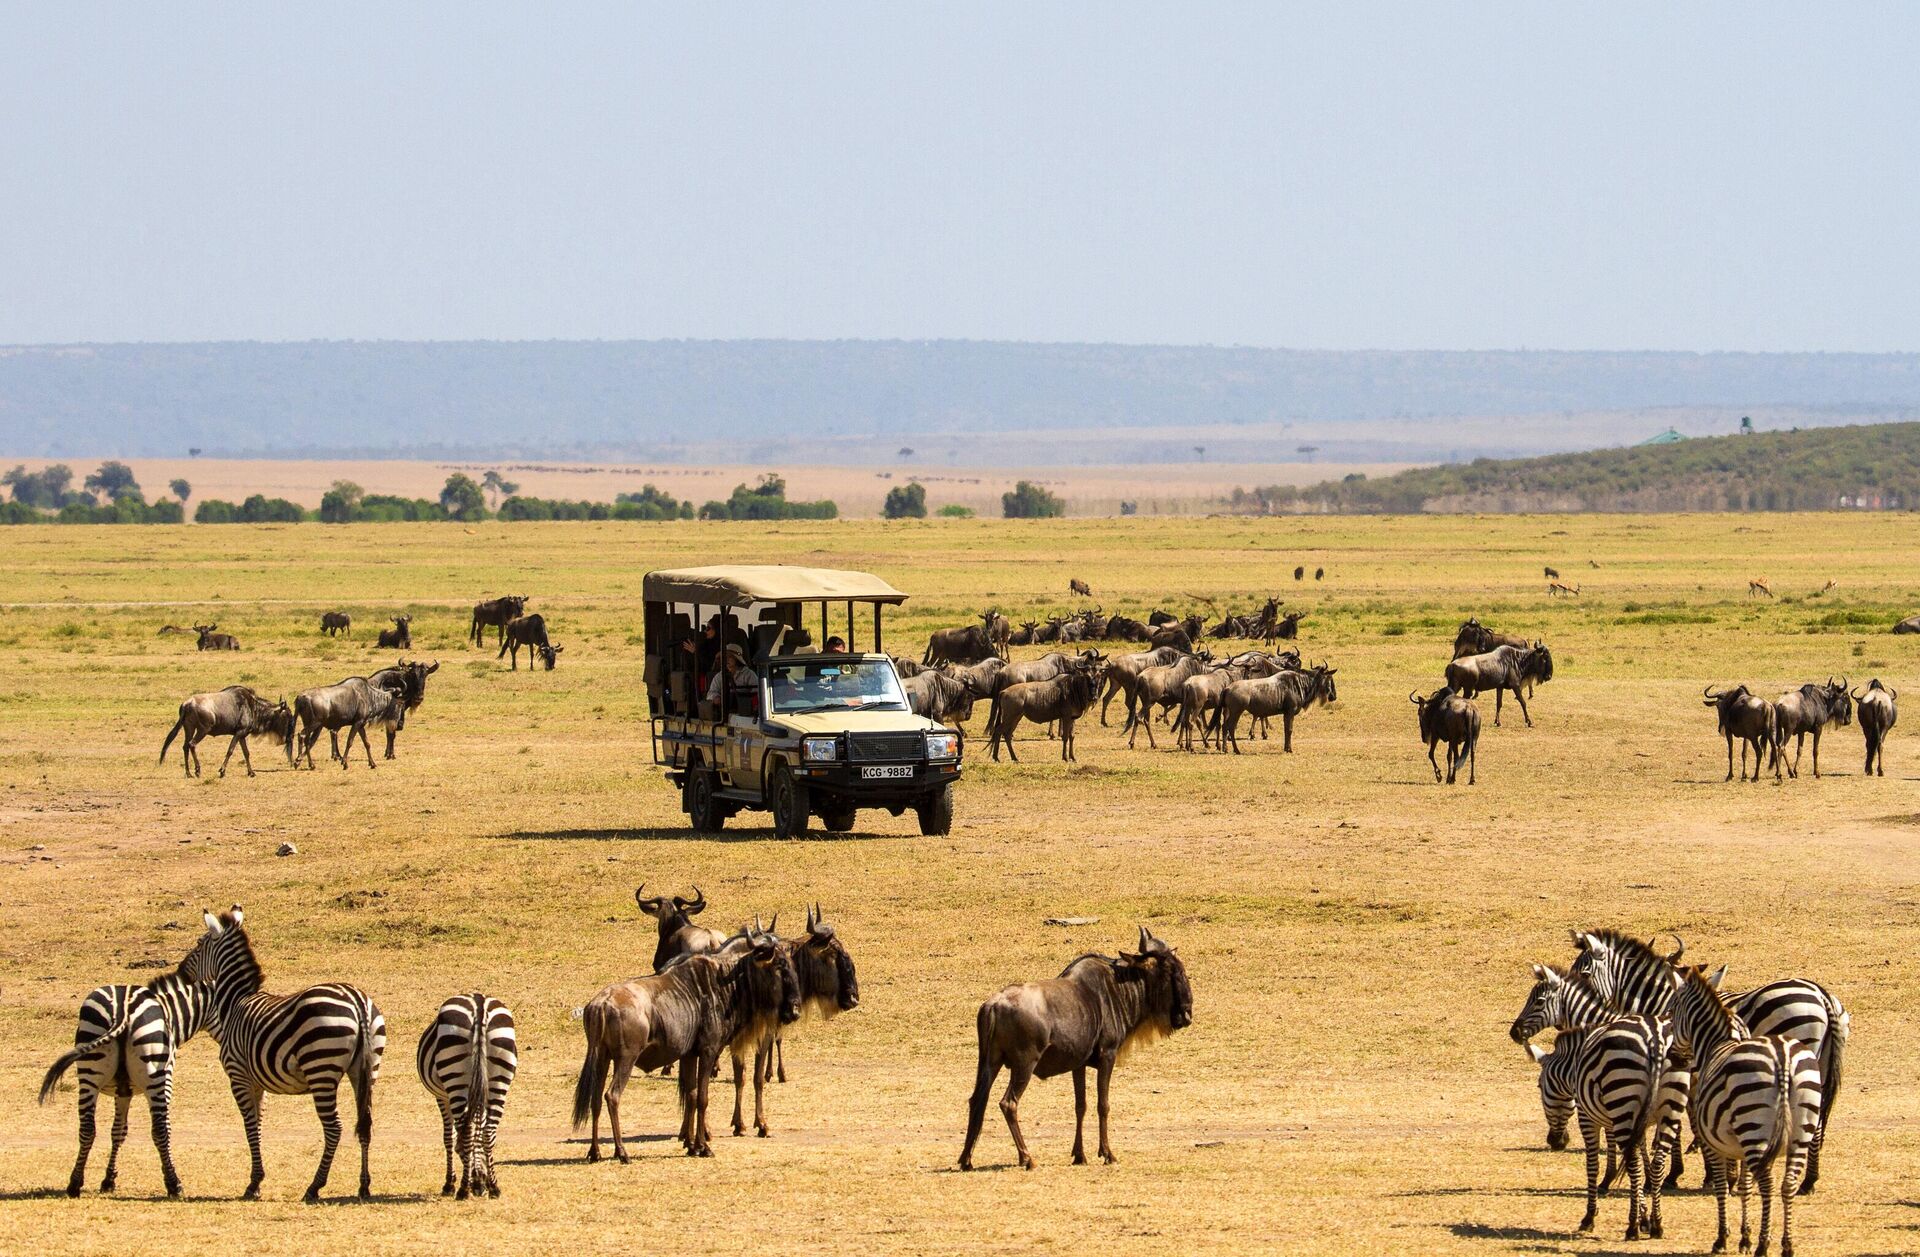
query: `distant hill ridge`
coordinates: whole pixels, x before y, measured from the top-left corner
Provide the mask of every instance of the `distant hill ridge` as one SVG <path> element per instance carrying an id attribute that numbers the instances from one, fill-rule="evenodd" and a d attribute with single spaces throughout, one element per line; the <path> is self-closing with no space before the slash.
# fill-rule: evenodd
<path id="1" fill-rule="evenodd" d="M 970 436 L 1232 425 L 1305 425 L 1309 439 L 1381 440 L 1385 425 L 1408 458 L 1444 457 L 1451 445 L 1408 425 L 1455 416 L 1541 415 L 1679 407 L 1788 408 L 1795 423 L 1920 413 L 1920 354 L 1835 354 L 1299 351 L 1281 349 L 934 341 L 741 341 L 362 342 L 143 344 L 0 347 L 0 453 L 21 457 L 176 456 L 191 448 L 232 456 L 328 453 L 671 457 L 749 443 L 772 454 L 781 442 L 936 436 L 964 462 Z M 1514 452 L 1637 439 L 1664 423 L 1588 424 L 1576 440 L 1505 445 Z"/>
<path id="2" fill-rule="evenodd" d="M 1896 423 L 1716 437 L 1514 460 L 1484 460 L 1407 471 L 1374 480 L 1356 476 L 1305 487 L 1274 486 L 1233 493 L 1233 509 L 1251 512 L 1404 513 L 1441 512 L 1880 510 L 1920 510 L 1920 423 Z"/>

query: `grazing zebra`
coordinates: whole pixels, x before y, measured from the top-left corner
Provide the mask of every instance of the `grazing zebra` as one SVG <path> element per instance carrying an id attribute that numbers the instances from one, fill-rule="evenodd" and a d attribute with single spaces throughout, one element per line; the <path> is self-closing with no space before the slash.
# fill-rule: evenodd
<path id="1" fill-rule="evenodd" d="M 1661 1234 L 1659 1180 L 1645 1174 L 1649 1160 L 1646 1144 L 1649 1131 L 1658 1139 L 1660 1081 L 1667 1048 L 1666 1037 L 1651 1017 L 1626 1016 L 1559 1033 L 1551 1053 L 1529 1043 L 1528 1052 L 1540 1066 L 1539 1087 L 1548 1125 L 1548 1145 L 1556 1150 L 1566 1147 L 1568 1119 L 1577 1113 L 1585 1152 L 1588 1206 L 1578 1229 L 1584 1233 L 1594 1228 L 1599 1190 L 1599 1160 L 1603 1142 L 1609 1149 L 1609 1163 L 1616 1148 L 1628 1174 L 1630 1197 L 1626 1240 Z M 1650 1201 L 1650 1210 L 1642 1202 L 1643 1176 Z"/>
<path id="2" fill-rule="evenodd" d="M 1761 1222 L 1754 1257 L 1766 1257 L 1770 1237 L 1773 1170 L 1785 1157 L 1780 1189 L 1782 1255 L 1791 1257 L 1791 1205 L 1819 1128 L 1822 1090 L 1818 1057 L 1805 1043 L 1783 1034 L 1756 1036 L 1725 1002 L 1699 965 L 1686 968 L 1674 1004 L 1675 1046 L 1695 1062 L 1689 1112 L 1716 1199 L 1719 1225 L 1713 1251 L 1723 1251 L 1727 1242 L 1726 1203 L 1730 1174 L 1741 1195 L 1741 1251 L 1748 1249 L 1750 1187 L 1757 1183 L 1761 1199 Z"/>
<path id="3" fill-rule="evenodd" d="M 351 1081 L 357 1103 L 356 1135 L 361 1146 L 360 1198 L 371 1198 L 368 1153 L 372 1130 L 372 1094 L 385 1044 L 385 1019 L 367 995 L 352 986 L 326 983 L 283 996 L 262 991 L 263 975 L 243 925 L 243 910 L 235 904 L 227 914 L 203 913 L 207 931 L 184 967 L 191 980 L 211 985 L 215 1021 L 211 1029 L 219 1045 L 221 1061 L 243 1118 L 251 1159 L 251 1176 L 243 1198 L 257 1200 L 264 1172 L 260 1146 L 260 1111 L 263 1094 L 311 1095 L 323 1129 L 324 1151 L 304 1200 L 318 1201 L 342 1133 L 336 1102 L 342 1080 Z"/>
<path id="4" fill-rule="evenodd" d="M 79 1150 L 67 1188 L 68 1196 L 79 1196 L 95 1131 L 97 1095 L 110 1088 L 115 1098 L 109 1157 L 100 1190 L 107 1193 L 115 1189 L 117 1159 L 128 1130 L 128 1113 L 134 1084 L 143 1086 L 149 1107 L 153 1140 L 159 1155 L 167 1195 L 178 1197 L 182 1187 L 170 1154 L 170 1107 L 176 1051 L 209 1020 L 211 989 L 186 977 L 183 967 L 146 985 L 108 985 L 93 990 L 81 1004 L 74 1047 L 57 1059 L 44 1076 L 38 1102 L 47 1104 L 64 1072 L 76 1066 L 79 1113 Z"/>
<path id="5" fill-rule="evenodd" d="M 1726 999 L 1754 1036 L 1787 1035 L 1813 1050 L 1821 1071 L 1821 1112 L 1799 1193 L 1811 1194 L 1818 1179 L 1825 1132 L 1843 1075 L 1844 1053 L 1850 1030 L 1850 1014 L 1823 986 L 1808 979 L 1779 980 Z M 1581 952 L 1572 969 L 1585 973 L 1613 1011 L 1668 1016 L 1682 975 L 1677 965 L 1680 949 L 1665 957 L 1638 940 L 1608 929 L 1575 935 Z"/>
<path id="6" fill-rule="evenodd" d="M 455 1194 L 454 1164 L 457 1149 L 462 1165 L 457 1199 L 485 1193 L 500 1196 L 494 1165 L 494 1146 L 507 1095 L 517 1069 L 517 1046 L 512 1012 L 502 1001 L 477 993 L 447 999 L 420 1039 L 416 1059 L 421 1081 L 440 1106 L 447 1168 L 441 1194 Z"/>

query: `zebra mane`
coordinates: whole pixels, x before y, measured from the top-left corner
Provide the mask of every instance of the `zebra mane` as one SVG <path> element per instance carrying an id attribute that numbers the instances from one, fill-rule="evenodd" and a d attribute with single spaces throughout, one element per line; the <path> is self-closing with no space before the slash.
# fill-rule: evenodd
<path id="1" fill-rule="evenodd" d="M 1599 940 L 1610 950 L 1630 960 L 1657 963 L 1661 965 L 1671 965 L 1670 961 L 1643 940 L 1612 928 L 1604 928 L 1584 932 Z"/>

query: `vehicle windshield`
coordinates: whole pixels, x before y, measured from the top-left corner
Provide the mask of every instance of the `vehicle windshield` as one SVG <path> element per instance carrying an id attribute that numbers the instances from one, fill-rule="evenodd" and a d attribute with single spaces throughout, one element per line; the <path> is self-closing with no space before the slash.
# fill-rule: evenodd
<path id="1" fill-rule="evenodd" d="M 771 711 L 777 715 L 836 710 L 907 710 L 907 704 L 890 661 L 849 657 L 838 659 L 818 659 L 790 662 L 770 661 L 766 668 Z"/>

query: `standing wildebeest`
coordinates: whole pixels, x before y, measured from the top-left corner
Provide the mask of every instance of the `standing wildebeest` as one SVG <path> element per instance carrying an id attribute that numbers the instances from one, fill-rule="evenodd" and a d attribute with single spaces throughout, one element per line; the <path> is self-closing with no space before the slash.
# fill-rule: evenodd
<path id="1" fill-rule="evenodd" d="M 1093 596 L 1090 586 L 1085 582 L 1077 578 L 1070 578 L 1069 586 L 1071 594 L 1089 598 Z"/>
<path id="2" fill-rule="evenodd" d="M 311 752 L 322 730 L 328 733 L 333 757 L 344 769 L 350 766 L 348 757 L 355 736 L 360 737 L 370 770 L 375 767 L 366 733 L 367 724 L 392 719 L 398 728 L 404 728 L 405 688 L 375 684 L 367 677 L 351 677 L 333 685 L 317 687 L 298 694 L 293 706 L 300 723 L 300 746 L 294 757 L 296 762 L 303 755 L 310 769 L 315 767 Z M 347 729 L 345 754 L 337 742 L 338 730 Z"/>
<path id="3" fill-rule="evenodd" d="M 524 646 L 528 651 L 530 671 L 534 670 L 536 662 L 543 663 L 548 671 L 554 670 L 558 655 L 565 647 L 552 645 L 548 638 L 544 617 L 539 612 L 513 619 L 506 627 L 497 657 L 512 654 L 512 670 L 517 670 L 518 651 Z"/>
<path id="4" fill-rule="evenodd" d="M 320 621 L 320 630 L 323 634 L 331 636 L 343 633 L 350 633 L 351 617 L 346 612 L 330 611 L 323 614 Z"/>
<path id="5" fill-rule="evenodd" d="M 1269 676 L 1286 668 L 1297 667 L 1299 658 L 1290 652 L 1278 657 L 1255 652 L 1246 652 L 1222 663 L 1211 664 L 1208 669 L 1188 678 L 1181 686 L 1178 716 L 1173 725 L 1176 743 L 1191 753 L 1194 749 L 1194 734 L 1198 729 L 1202 746 L 1211 744 L 1214 732 L 1208 726 L 1212 716 L 1228 686 L 1235 682 Z M 1264 735 L 1265 719 L 1259 721 Z"/>
<path id="6" fill-rule="evenodd" d="M 1435 755 L 1436 745 L 1443 740 L 1448 746 L 1448 760 L 1445 778 L 1446 784 L 1455 784 L 1458 762 L 1469 763 L 1469 786 L 1474 784 L 1477 765 L 1477 742 L 1480 732 L 1480 714 L 1476 705 L 1456 695 L 1446 686 L 1423 698 L 1416 693 L 1410 694 L 1410 701 L 1417 707 L 1420 736 L 1426 745 L 1437 783 L 1443 778 Z"/>
<path id="7" fill-rule="evenodd" d="M 1869 681 L 1865 692 L 1854 695 L 1866 744 L 1866 775 L 1884 776 L 1884 740 L 1897 719 L 1897 692 L 1885 687 L 1876 678 Z"/>
<path id="8" fill-rule="evenodd" d="M 1509 689 L 1514 693 L 1527 725 L 1532 726 L 1522 687 L 1534 680 L 1544 683 L 1552 679 L 1552 664 L 1550 650 L 1536 641 L 1531 647 L 1501 646 L 1486 653 L 1458 658 L 1446 665 L 1447 685 L 1464 697 L 1470 698 L 1490 689 L 1496 693 L 1495 727 L 1499 727 L 1503 694 Z"/>
<path id="9" fill-rule="evenodd" d="M 1770 752 L 1778 781 L 1781 776 L 1779 748 L 1775 738 L 1776 716 L 1774 704 L 1751 694 L 1744 684 L 1731 691 L 1715 691 L 1711 685 L 1704 688 L 1704 706 L 1717 708 L 1718 729 L 1727 741 L 1728 767 L 1725 780 L 1733 780 L 1733 745 L 1736 738 L 1741 741 L 1741 780 L 1746 781 L 1746 753 L 1751 747 L 1755 763 L 1753 779 L 1756 783 L 1760 778 L 1763 748 Z"/>
<path id="10" fill-rule="evenodd" d="M 1314 578 L 1316 581 L 1320 581 L 1324 579 L 1325 571 L 1323 567 L 1316 567 L 1314 574 Z"/>
<path id="11" fill-rule="evenodd" d="M 988 721 L 990 756 L 998 762 L 1000 746 L 1004 744 L 1011 759 L 1018 763 L 1011 736 L 1023 718 L 1038 723 L 1058 721 L 1063 761 L 1074 762 L 1074 723 L 1092 704 L 1099 690 L 1100 664 L 1083 659 L 1069 663 L 1062 673 L 1050 680 L 1012 683 L 1001 689 L 992 700 Z"/>
<path id="12" fill-rule="evenodd" d="M 1297 581 L 1303 581 L 1305 574 L 1305 570 L 1303 565 L 1297 565 L 1293 572 L 1293 578 Z"/>
<path id="13" fill-rule="evenodd" d="M 923 666 L 929 667 L 948 662 L 971 664 L 996 656 L 997 652 L 984 623 L 936 630 L 931 635 L 921 662 Z"/>
<path id="14" fill-rule="evenodd" d="M 1072 1071 L 1075 1085 L 1076 1131 L 1072 1163 L 1086 1164 L 1082 1134 L 1086 1105 L 1086 1071 L 1091 1065 L 1096 1074 L 1100 1158 L 1111 1165 L 1116 1159 L 1108 1139 L 1109 1089 L 1113 1067 L 1126 1051 L 1188 1026 L 1193 1016 L 1192 996 L 1184 966 L 1173 949 L 1141 926 L 1137 952 L 1110 957 L 1090 953 L 1074 959 L 1056 979 L 1008 986 L 982 1004 L 977 1017 L 978 1057 L 975 1088 L 969 1100 L 968 1130 L 958 1165 L 971 1171 L 973 1150 L 980 1134 L 990 1088 L 1002 1067 L 1009 1069 L 1009 1082 L 1000 1104 L 1024 1169 L 1035 1168 L 1018 1121 L 1018 1104 L 1031 1079 Z"/>
<path id="15" fill-rule="evenodd" d="M 396 649 L 407 650 L 411 649 L 410 627 L 411 614 L 404 614 L 393 618 L 394 629 L 382 630 L 378 634 L 377 649 Z"/>
<path id="16" fill-rule="evenodd" d="M 976 694 L 967 681 L 944 671 L 928 670 L 902 681 L 902 688 L 914 713 L 942 724 L 959 724 L 970 719 Z"/>
<path id="17" fill-rule="evenodd" d="M 476 646 L 483 645 L 484 629 L 489 626 L 495 627 L 499 633 L 500 640 L 504 641 L 506 625 L 524 613 L 528 595 L 504 596 L 477 603 L 473 609 L 469 635 L 471 643 Z"/>
<path id="18" fill-rule="evenodd" d="M 642 898 L 643 882 L 635 891 L 635 901 L 642 912 L 657 921 L 658 940 L 652 963 L 656 973 L 681 955 L 712 953 L 726 942 L 724 934 L 693 923 L 691 918 L 704 911 L 707 905 L 703 892 L 695 885 L 695 898 L 690 900 L 678 896 Z"/>
<path id="19" fill-rule="evenodd" d="M 238 651 L 240 647 L 235 637 L 229 634 L 216 632 L 217 624 L 195 625 L 193 630 L 197 635 L 196 648 L 201 651 L 214 650 L 231 650 Z"/>
<path id="20" fill-rule="evenodd" d="M 1550 580 L 1560 580 L 1561 574 L 1558 570 L 1551 566 L 1544 566 L 1543 571 L 1546 578 Z"/>
<path id="21" fill-rule="evenodd" d="M 418 709 L 424 701 L 427 679 L 440 666 L 437 662 L 427 663 L 399 660 L 395 667 L 374 672 L 368 679 L 374 686 L 399 691 L 402 702 L 390 708 L 381 721 L 386 735 L 385 759 L 394 759 L 396 735 L 404 726 L 404 716 Z"/>
<path id="22" fill-rule="evenodd" d="M 603 1097 L 609 1116 L 615 1158 L 628 1162 L 620 1120 L 620 1098 L 635 1065 L 644 1072 L 678 1062 L 682 1117 L 680 1138 L 690 1156 L 711 1156 L 706 1117 L 709 1092 L 721 1052 L 737 1044 L 748 1050 L 770 1032 L 770 1023 L 791 1023 L 799 1017 L 799 983 L 793 962 L 771 935 L 754 933 L 744 956 L 695 955 L 685 957 L 661 972 L 608 985 L 589 1001 L 581 1014 L 588 1047 L 574 1096 L 573 1121 L 576 1128 L 592 1119 L 592 1134 L 587 1160 L 598 1162 L 600 1113 Z"/>
<path id="23" fill-rule="evenodd" d="M 164 762 L 173 737 L 183 731 L 183 770 L 185 775 L 200 776 L 201 768 L 197 744 L 209 736 L 232 735 L 227 752 L 218 774 L 223 777 L 235 747 L 240 748 L 248 777 L 254 777 L 247 740 L 253 733 L 262 733 L 275 743 L 286 746 L 289 765 L 293 763 L 294 714 L 284 699 L 271 704 L 248 687 L 235 685 L 219 691 L 193 695 L 179 706 L 177 721 L 166 736 L 159 759 Z"/>
<path id="24" fill-rule="evenodd" d="M 1459 626 L 1454 644 L 1452 657 L 1457 659 L 1462 657 L 1487 653 L 1501 646 L 1514 646 L 1524 648 L 1531 645 L 1531 640 L 1523 636 L 1499 633 L 1480 624 L 1476 617 L 1470 617 Z"/>
<path id="25" fill-rule="evenodd" d="M 1105 727 L 1107 713 L 1111 700 L 1116 694 L 1122 695 L 1131 721 L 1134 702 L 1133 692 L 1140 675 L 1148 669 L 1173 663 L 1183 654 L 1179 649 L 1169 646 L 1117 656 L 1110 662 L 1106 671 L 1101 704 L 1100 724 Z"/>
<path id="26" fill-rule="evenodd" d="M 1323 706 L 1337 701 L 1336 670 L 1322 663 L 1306 671 L 1284 671 L 1265 678 L 1233 682 L 1221 697 L 1214 719 L 1223 743 L 1238 754 L 1237 728 L 1242 714 L 1263 717 L 1281 716 L 1283 720 L 1283 751 L 1291 754 L 1291 734 L 1295 717 L 1317 704 Z"/>
<path id="27" fill-rule="evenodd" d="M 1788 776 L 1797 778 L 1797 771 L 1807 735 L 1811 734 L 1813 741 L 1813 777 L 1819 778 L 1818 751 L 1824 725 L 1832 722 L 1844 727 L 1852 723 L 1853 703 L 1845 677 L 1837 685 L 1830 676 L 1824 685 L 1810 683 L 1785 693 L 1775 704 L 1775 737 L 1781 759 L 1785 760 L 1784 747 L 1789 738 L 1795 739 L 1796 748 L 1793 760 L 1786 765 Z"/>
<path id="28" fill-rule="evenodd" d="M 1152 725 L 1155 716 L 1169 711 L 1182 700 L 1182 688 L 1187 680 L 1205 671 L 1211 662 L 1211 656 L 1203 652 L 1199 654 L 1179 654 L 1172 662 L 1142 669 L 1132 684 L 1127 695 L 1128 718 L 1124 731 L 1128 733 L 1128 748 L 1133 748 L 1139 730 L 1143 727 L 1148 731 L 1150 748 L 1157 748 Z"/>
<path id="29" fill-rule="evenodd" d="M 808 909 L 806 933 L 801 939 L 779 940 L 779 946 L 794 963 L 802 1015 L 812 1012 L 827 1020 L 859 1006 L 858 975 L 848 949 L 814 903 Z M 770 1134 L 764 1111 L 764 1087 L 771 1078 L 777 1061 L 779 1082 L 786 1082 L 783 1057 L 784 1026 L 774 1025 L 753 1048 L 755 1127 L 760 1138 Z M 747 1044 L 735 1039 L 732 1054 L 735 1101 L 732 1127 L 734 1135 L 745 1135 L 742 1107 Z M 727 941 L 728 952 L 743 950 L 751 934 L 745 931 Z"/>
<path id="30" fill-rule="evenodd" d="M 1011 624 L 1007 617 L 996 609 L 991 609 L 982 614 L 983 626 L 996 655 L 1002 658 L 1006 658 L 1011 635 Z"/>

